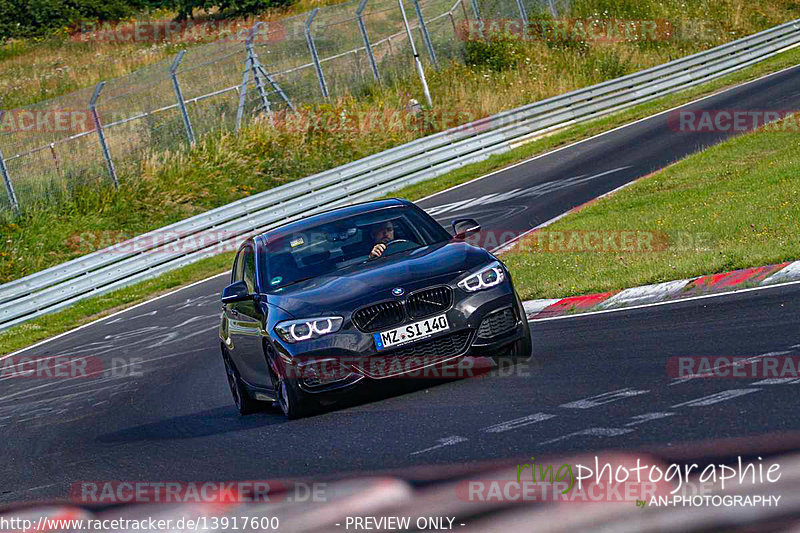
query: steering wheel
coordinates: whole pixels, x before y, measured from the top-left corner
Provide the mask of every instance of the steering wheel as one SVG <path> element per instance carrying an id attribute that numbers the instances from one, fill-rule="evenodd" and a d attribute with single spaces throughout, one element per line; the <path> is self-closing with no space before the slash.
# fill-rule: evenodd
<path id="1" fill-rule="evenodd" d="M 374 257 L 370 257 L 367 259 L 376 259 L 379 257 L 384 257 L 388 255 L 387 253 L 392 245 L 406 243 L 411 242 L 407 239 L 395 239 L 382 244 L 386 247 L 383 254 L 379 256 Z"/>

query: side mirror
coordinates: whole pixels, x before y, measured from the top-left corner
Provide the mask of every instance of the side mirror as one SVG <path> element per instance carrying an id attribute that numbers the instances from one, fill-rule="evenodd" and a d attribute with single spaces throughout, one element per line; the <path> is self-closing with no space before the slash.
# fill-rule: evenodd
<path id="1" fill-rule="evenodd" d="M 462 239 L 468 235 L 479 232 L 481 228 L 480 224 L 475 219 L 467 218 L 457 219 L 452 221 L 452 225 L 454 233 L 454 238 Z"/>
<path id="2" fill-rule="evenodd" d="M 239 281 L 224 288 L 222 294 L 222 303 L 225 304 L 241 301 L 251 298 L 252 296 L 249 292 L 246 283 L 243 281 Z"/>

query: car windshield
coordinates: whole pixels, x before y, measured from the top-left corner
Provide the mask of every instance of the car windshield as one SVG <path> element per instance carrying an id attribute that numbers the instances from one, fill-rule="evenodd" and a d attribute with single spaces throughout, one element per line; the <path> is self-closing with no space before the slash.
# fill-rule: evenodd
<path id="1" fill-rule="evenodd" d="M 376 262 L 394 254 L 430 245 L 450 239 L 450 235 L 437 223 L 416 209 L 402 207 L 365 213 L 304 229 L 269 242 L 266 253 L 260 256 L 261 287 L 263 291 L 269 292 L 303 280 L 330 273 L 370 260 L 370 253 L 375 245 L 382 243 L 388 245 L 380 258 L 373 258 Z"/>

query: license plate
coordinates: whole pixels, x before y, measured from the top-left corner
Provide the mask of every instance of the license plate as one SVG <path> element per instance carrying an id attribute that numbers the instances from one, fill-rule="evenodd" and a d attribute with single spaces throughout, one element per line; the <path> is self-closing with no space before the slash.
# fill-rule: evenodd
<path id="1" fill-rule="evenodd" d="M 417 322 L 382 332 L 373 334 L 377 350 L 379 350 L 422 339 L 441 331 L 449 330 L 449 325 L 445 314 L 437 316 L 433 317 Z"/>

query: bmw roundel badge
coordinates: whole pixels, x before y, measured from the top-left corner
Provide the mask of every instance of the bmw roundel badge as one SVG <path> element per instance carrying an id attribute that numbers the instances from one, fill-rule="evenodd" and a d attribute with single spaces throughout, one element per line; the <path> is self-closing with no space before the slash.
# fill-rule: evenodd
<path id="1" fill-rule="evenodd" d="M 397 287 L 393 289 L 392 290 L 392 295 L 396 296 L 397 297 L 402 296 L 405 292 L 405 290 L 403 288 Z"/>

